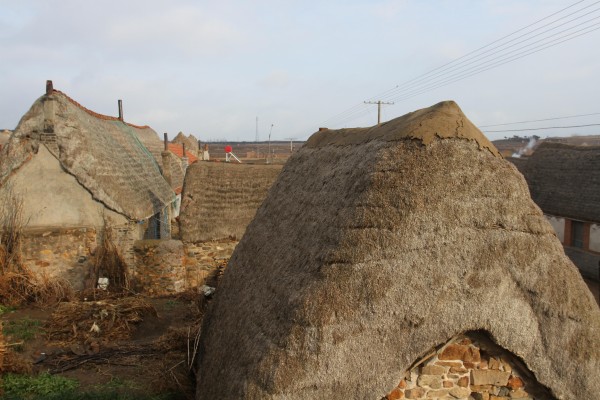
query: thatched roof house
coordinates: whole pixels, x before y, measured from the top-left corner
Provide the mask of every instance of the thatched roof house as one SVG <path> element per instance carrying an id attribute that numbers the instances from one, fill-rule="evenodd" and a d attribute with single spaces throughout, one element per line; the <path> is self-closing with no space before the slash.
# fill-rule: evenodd
<path id="1" fill-rule="evenodd" d="M 156 214 L 173 201 L 174 195 L 163 178 L 159 167 L 148 151 L 140 142 L 138 134 L 156 134 L 151 128 L 125 123 L 114 117 L 104 116 L 89 111 L 60 91 L 53 90 L 38 99 L 20 121 L 3 153 L 0 168 L 0 182 L 3 182 L 29 164 L 36 161 L 39 154 L 46 159 L 53 157 L 66 174 L 73 176 L 79 185 L 104 207 L 132 220 L 144 220 Z M 40 200 L 44 199 L 43 192 L 47 192 L 47 188 L 29 188 L 40 192 Z M 38 215 L 36 219 L 42 222 L 42 218 Z M 45 185 L 52 183 L 46 180 Z"/>
<path id="2" fill-rule="evenodd" d="M 526 178 L 530 188 L 532 198 L 545 213 L 585 221 L 600 222 L 600 146 L 576 146 L 545 141 L 536 150 L 534 154 L 525 161 L 517 159 L 513 161 Z M 523 167 L 517 164 L 524 163 Z"/>
<path id="3" fill-rule="evenodd" d="M 183 132 L 179 132 L 171 142 L 180 145 L 185 145 L 187 150 L 192 152 L 195 156 L 199 156 L 199 145 L 198 140 L 195 136 L 191 134 L 186 137 Z"/>
<path id="4" fill-rule="evenodd" d="M 140 141 L 140 135 L 157 135 L 150 127 L 129 124 L 118 118 L 98 114 L 85 108 L 62 92 L 53 89 L 49 81 L 46 94 L 39 98 L 22 118 L 0 156 L 0 198 L 7 202 L 8 197 L 19 198 L 23 205 L 24 220 L 28 232 L 42 232 L 43 236 L 33 239 L 25 245 L 28 259 L 33 265 L 42 265 L 60 272 L 63 268 L 74 268 L 78 271 L 76 279 L 81 278 L 82 265 L 98 243 L 96 235 L 109 223 L 115 230 L 114 238 L 118 243 L 125 258 L 131 262 L 134 240 L 147 236 L 153 238 L 168 237 L 171 229 L 165 213 L 175 198 L 175 194 L 162 176 L 159 166 L 148 150 Z"/>
<path id="5" fill-rule="evenodd" d="M 579 268 L 583 276 L 598 285 L 599 278 L 600 252 L 600 169 L 600 146 L 577 146 L 554 142 L 544 141 L 529 158 L 509 158 L 526 178 L 533 199 L 546 215 L 556 232 L 558 237 L 565 246 L 565 251 Z"/>
<path id="6" fill-rule="evenodd" d="M 289 159 L 234 252 L 203 325 L 199 351 L 197 399 L 233 398 L 240 399 L 361 399 L 436 398 L 449 399 L 486 398 L 490 395 L 528 398 L 593 399 L 600 393 L 600 310 L 542 214 L 530 198 L 527 185 L 515 167 L 501 158 L 494 147 L 453 102 L 444 102 L 371 128 L 318 131 Z"/>
<path id="7" fill-rule="evenodd" d="M 182 197 L 180 220 L 180 232 L 181 238 L 184 242 L 193 243 L 232 237 L 241 238 L 247 226 L 255 215 L 257 209 L 263 201 L 269 189 L 281 170 L 281 165 L 261 165 L 239 164 L 216 162 L 198 162 L 189 167 L 186 175 Z"/>

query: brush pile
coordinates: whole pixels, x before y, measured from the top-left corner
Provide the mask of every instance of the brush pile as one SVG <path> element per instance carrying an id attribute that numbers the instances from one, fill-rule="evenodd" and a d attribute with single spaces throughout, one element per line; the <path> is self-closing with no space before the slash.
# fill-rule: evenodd
<path id="1" fill-rule="evenodd" d="M 102 339 L 106 341 L 124 340 L 130 338 L 135 329 L 136 324 L 141 322 L 147 315 L 158 316 L 155 308 L 144 299 L 137 297 L 125 297 L 109 301 L 69 302 L 59 304 L 48 321 L 45 328 L 49 340 L 71 343 L 87 342 L 91 340 Z"/>

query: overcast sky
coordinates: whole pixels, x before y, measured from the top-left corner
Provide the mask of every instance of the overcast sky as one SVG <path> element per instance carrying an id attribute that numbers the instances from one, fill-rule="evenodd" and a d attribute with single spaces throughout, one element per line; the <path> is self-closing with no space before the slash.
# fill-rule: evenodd
<path id="1" fill-rule="evenodd" d="M 258 116 L 260 140 L 266 140 L 272 123 L 272 139 L 296 138 L 305 139 L 323 124 L 331 128 L 374 125 L 377 118 L 376 106 L 361 106 L 347 116 L 365 113 L 358 118 L 331 118 L 367 100 L 387 99 L 382 93 L 577 2 L 573 0 L 424 1 L 382 0 L 261 1 L 109 0 L 0 0 L 0 128 L 14 129 L 31 104 L 44 93 L 46 79 L 52 79 L 55 87 L 97 113 L 117 115 L 117 99 L 123 99 L 125 120 L 138 124 L 148 124 L 159 133 L 192 133 L 202 140 L 255 140 L 256 120 Z M 407 93 L 418 93 L 418 86 L 386 96 L 396 104 L 382 107 L 384 121 L 447 99 L 454 99 L 477 126 L 585 114 L 600 113 L 600 34 L 598 30 L 488 71 L 403 100 Z M 493 139 L 516 134 L 560 135 L 600 133 L 599 127 L 487 134 Z M 532 124 L 541 127 L 600 123 L 600 115 Z M 588 19 L 578 19 L 572 25 L 600 16 L 591 0 L 583 1 L 568 10 L 572 12 L 587 6 Z M 516 128 L 509 126 L 488 129 Z"/>

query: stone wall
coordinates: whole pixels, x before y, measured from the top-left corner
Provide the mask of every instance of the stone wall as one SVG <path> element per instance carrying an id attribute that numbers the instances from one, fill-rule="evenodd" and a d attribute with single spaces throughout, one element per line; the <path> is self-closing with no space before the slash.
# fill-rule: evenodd
<path id="1" fill-rule="evenodd" d="M 53 229 L 26 231 L 23 236 L 22 249 L 25 265 L 35 273 L 44 275 L 48 277 L 58 277 L 68 280 L 75 289 L 82 289 L 93 264 L 91 257 L 94 253 L 97 245 L 97 231 L 92 228 L 57 228 Z"/>
<path id="2" fill-rule="evenodd" d="M 135 265 L 130 271 L 135 291 L 154 296 L 166 295 L 181 292 L 188 289 L 208 284 L 211 276 L 216 273 L 219 266 L 226 264 L 238 242 L 229 240 L 215 241 L 193 244 L 184 244 L 180 241 L 174 240 L 140 240 L 135 243 Z"/>
<path id="3" fill-rule="evenodd" d="M 473 335 L 463 335 L 451 341 L 442 347 L 431 352 L 406 372 L 405 376 L 400 382 L 384 399 L 390 400 L 405 399 L 423 400 L 427 399 L 454 400 L 517 400 L 554 399 L 545 387 L 536 382 L 534 376 L 517 357 L 496 345 L 483 334 L 477 333 Z"/>

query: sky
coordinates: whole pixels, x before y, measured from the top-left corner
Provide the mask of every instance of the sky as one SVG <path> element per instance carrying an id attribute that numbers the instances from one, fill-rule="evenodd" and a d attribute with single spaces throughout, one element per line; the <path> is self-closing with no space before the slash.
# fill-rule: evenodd
<path id="1" fill-rule="evenodd" d="M 0 0 L 0 128 L 13 129 L 35 100 L 44 94 L 46 80 L 53 79 L 54 86 L 91 110 L 108 115 L 117 115 L 117 99 L 123 99 L 125 121 L 149 125 L 161 135 L 166 131 L 171 139 L 180 131 L 206 141 L 255 141 L 257 129 L 260 140 L 306 139 L 321 126 L 334 128 L 376 125 L 377 105 L 364 105 L 363 100 L 395 102 L 381 107 L 383 122 L 449 98 L 457 102 L 467 116 L 478 126 L 483 126 L 587 114 L 595 115 L 526 124 L 481 128 L 491 140 L 514 135 L 564 136 L 600 133 L 600 126 L 530 131 L 487 132 L 493 130 L 600 124 L 600 72 L 599 29 L 581 36 L 496 67 L 437 88 L 434 79 L 465 75 L 479 65 L 467 54 L 483 47 L 490 57 L 495 54 L 494 46 L 514 40 L 504 48 L 516 55 L 527 33 L 555 20 L 580 9 L 571 25 L 600 23 L 600 7 L 592 0 L 471 0 L 301 0 L 225 0 L 213 1 L 191 0 L 95 0 Z M 466 55 L 454 63 L 437 71 L 448 75 L 418 77 Z M 568 24 L 551 31 L 557 39 Z M 569 10 L 548 19 L 543 18 L 570 6 Z M 494 42 L 516 31 L 520 31 L 503 42 Z M 521 29 L 541 19 L 540 24 Z"/>

